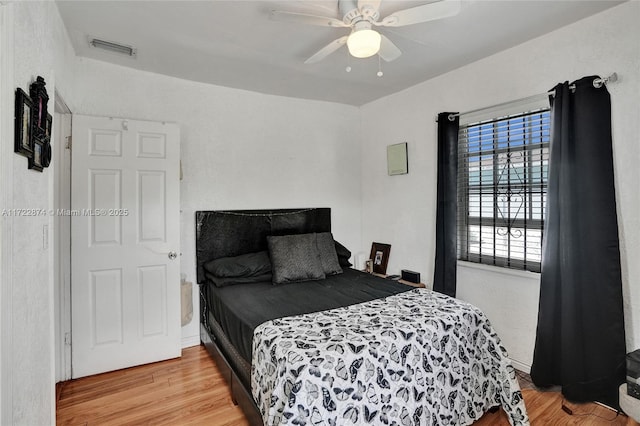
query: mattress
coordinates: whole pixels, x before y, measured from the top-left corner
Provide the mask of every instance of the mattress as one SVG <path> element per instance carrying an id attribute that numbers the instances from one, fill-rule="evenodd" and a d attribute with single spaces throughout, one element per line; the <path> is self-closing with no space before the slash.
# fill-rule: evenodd
<path id="1" fill-rule="evenodd" d="M 256 327 L 269 320 L 307 313 L 318 312 L 338 308 L 382 298 L 412 290 L 412 287 L 345 267 L 344 273 L 328 277 L 323 280 L 274 285 L 270 282 L 237 285 L 218 288 L 209 282 L 208 304 L 213 315 L 230 341 L 247 362 L 251 364 L 253 334 Z"/>

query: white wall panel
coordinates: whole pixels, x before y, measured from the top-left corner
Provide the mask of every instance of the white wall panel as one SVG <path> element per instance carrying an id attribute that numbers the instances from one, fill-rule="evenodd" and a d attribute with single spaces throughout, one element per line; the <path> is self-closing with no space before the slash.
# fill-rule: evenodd
<path id="1" fill-rule="evenodd" d="M 137 154 L 138 158 L 157 158 L 162 159 L 166 158 L 166 138 L 164 134 L 140 133 L 137 136 Z"/>
<path id="2" fill-rule="evenodd" d="M 165 171 L 139 171 L 137 174 L 138 190 L 137 194 L 138 200 L 138 228 L 139 242 L 165 242 L 166 236 L 167 223 L 166 225 L 165 175 Z"/>
<path id="3" fill-rule="evenodd" d="M 158 335 L 166 334 L 166 319 L 167 315 L 166 296 L 167 273 L 165 265 L 155 265 L 138 268 L 138 281 L 140 302 L 141 306 L 139 310 L 142 314 L 139 319 L 140 331 L 142 337 L 152 337 Z"/>
<path id="4" fill-rule="evenodd" d="M 90 239 L 89 246 L 101 245 L 105 246 L 120 245 L 122 238 L 122 216 L 110 215 L 102 212 L 112 209 L 119 209 L 122 204 L 122 182 L 120 170 L 89 170 L 89 187 L 91 204 L 88 221 L 90 229 L 89 233 Z"/>
<path id="5" fill-rule="evenodd" d="M 122 153 L 122 133 L 118 131 L 106 130 L 93 130 L 88 140 L 90 145 L 88 150 L 89 156 L 110 156 L 121 157 Z"/>
<path id="6" fill-rule="evenodd" d="M 113 270 L 91 271 L 90 276 L 92 299 L 91 315 L 92 321 L 93 346 L 118 343 L 121 343 L 123 338 L 123 326 L 122 273 L 122 269 L 111 269 Z"/>

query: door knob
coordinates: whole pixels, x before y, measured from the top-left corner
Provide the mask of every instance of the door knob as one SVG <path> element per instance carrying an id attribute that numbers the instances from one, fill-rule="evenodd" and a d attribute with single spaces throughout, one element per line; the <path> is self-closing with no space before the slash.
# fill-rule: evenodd
<path id="1" fill-rule="evenodd" d="M 168 258 L 171 260 L 173 260 L 177 258 L 177 253 L 173 251 L 172 251 L 168 253 Z"/>

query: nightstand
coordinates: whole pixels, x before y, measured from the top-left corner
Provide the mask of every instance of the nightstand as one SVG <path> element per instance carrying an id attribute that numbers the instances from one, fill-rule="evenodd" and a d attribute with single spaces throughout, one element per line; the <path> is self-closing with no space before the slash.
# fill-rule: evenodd
<path id="1" fill-rule="evenodd" d="M 396 281 L 400 282 L 399 283 L 417 288 L 426 288 L 426 285 L 423 283 L 415 283 L 400 279 Z M 383 274 L 373 273 L 371 274 L 382 278 L 385 278 L 389 275 Z"/>

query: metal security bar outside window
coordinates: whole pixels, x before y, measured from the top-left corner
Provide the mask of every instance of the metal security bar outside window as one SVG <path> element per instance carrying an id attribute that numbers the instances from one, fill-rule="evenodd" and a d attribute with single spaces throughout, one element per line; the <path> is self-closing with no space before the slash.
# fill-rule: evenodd
<path id="1" fill-rule="evenodd" d="M 550 129 L 550 116 L 548 108 L 462 125 L 459 132 L 458 191 L 458 259 L 467 261 L 536 272 L 540 272 L 547 187 Z"/>

